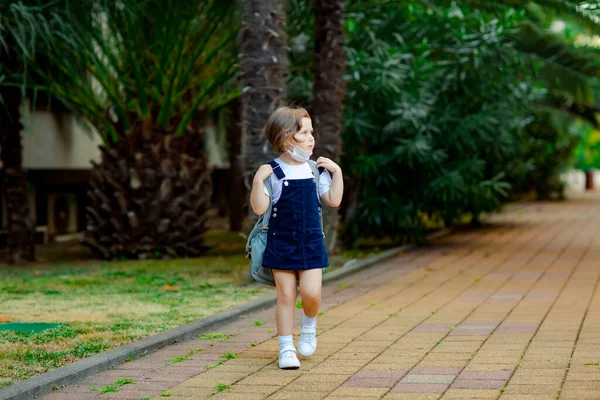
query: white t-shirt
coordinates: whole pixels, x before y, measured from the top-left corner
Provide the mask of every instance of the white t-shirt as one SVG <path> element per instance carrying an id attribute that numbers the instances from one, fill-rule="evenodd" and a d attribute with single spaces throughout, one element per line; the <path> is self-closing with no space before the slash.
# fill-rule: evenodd
<path id="1" fill-rule="evenodd" d="M 310 165 L 307 163 L 296 165 L 287 164 L 279 158 L 275 159 L 275 160 L 280 166 L 285 175 L 284 179 L 279 180 L 274 172 L 271 176 L 271 184 L 273 192 L 273 196 L 272 200 L 275 204 L 279 199 L 281 195 L 284 180 L 292 180 L 313 178 L 313 174 Z M 322 172 L 319 177 L 319 182 L 318 193 L 321 197 L 329 191 L 332 183 L 330 174 L 326 171 Z M 265 186 L 264 191 L 268 196 L 268 192 Z"/>

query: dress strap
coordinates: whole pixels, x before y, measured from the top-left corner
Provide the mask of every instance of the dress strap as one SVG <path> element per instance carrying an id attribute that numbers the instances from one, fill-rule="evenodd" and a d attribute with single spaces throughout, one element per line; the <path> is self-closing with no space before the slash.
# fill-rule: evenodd
<path id="1" fill-rule="evenodd" d="M 273 171 L 278 179 L 280 180 L 284 178 L 285 176 L 285 174 L 281 168 L 280 164 L 278 163 L 274 160 L 271 161 L 267 163 L 272 167 Z"/>

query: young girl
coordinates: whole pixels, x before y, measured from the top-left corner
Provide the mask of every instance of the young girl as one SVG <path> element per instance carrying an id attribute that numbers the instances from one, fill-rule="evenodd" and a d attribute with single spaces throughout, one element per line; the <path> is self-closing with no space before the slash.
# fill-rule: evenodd
<path id="1" fill-rule="evenodd" d="M 283 369 L 294 369 L 300 366 L 292 338 L 293 317 L 297 295 L 297 277 L 302 298 L 303 311 L 298 351 L 303 356 L 311 356 L 317 347 L 316 332 L 316 318 L 321 301 L 322 269 L 329 265 L 321 224 L 321 208 L 318 196 L 331 207 L 338 207 L 342 199 L 343 189 L 343 180 L 341 168 L 329 158 L 319 157 L 316 164 L 320 172 L 318 189 L 316 179 L 308 162 L 315 145 L 311 120 L 306 110 L 302 108 L 279 107 L 270 117 L 264 129 L 268 140 L 280 157 L 268 164 L 262 165 L 255 174 L 250 200 L 253 211 L 260 216 L 266 212 L 271 200 L 273 205 L 269 223 L 268 238 L 263 260 L 263 267 L 272 269 L 277 289 L 276 322 L 280 342 L 279 367 Z M 264 179 L 271 178 L 272 200 L 264 185 Z"/>

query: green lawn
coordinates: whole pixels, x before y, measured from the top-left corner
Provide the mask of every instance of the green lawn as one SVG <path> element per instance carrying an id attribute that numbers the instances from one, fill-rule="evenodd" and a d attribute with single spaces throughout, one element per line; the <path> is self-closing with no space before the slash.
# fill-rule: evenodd
<path id="1" fill-rule="evenodd" d="M 89 261 L 39 265 L 0 270 L 0 321 L 55 322 L 64 324 L 59 328 L 45 333 L 29 334 L 0 331 L 0 387 L 19 381 L 89 356 L 233 307 L 273 290 L 265 286 L 247 285 L 248 262 L 243 251 L 244 239 L 237 235 L 219 236 L 213 233 L 212 239 L 218 239 L 220 244 L 208 256 L 194 259 L 109 262 Z"/>

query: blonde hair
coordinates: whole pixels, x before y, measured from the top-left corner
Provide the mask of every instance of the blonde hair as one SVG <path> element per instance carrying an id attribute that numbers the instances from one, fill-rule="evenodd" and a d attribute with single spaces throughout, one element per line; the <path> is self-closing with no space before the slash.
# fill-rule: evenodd
<path id="1" fill-rule="evenodd" d="M 270 116 L 265 127 L 265 133 L 269 142 L 276 152 L 281 153 L 286 152 L 285 143 L 288 141 L 298 132 L 299 132 L 302 126 L 302 118 L 311 118 L 305 108 L 298 107 L 298 108 L 284 106 L 276 109 Z"/>

